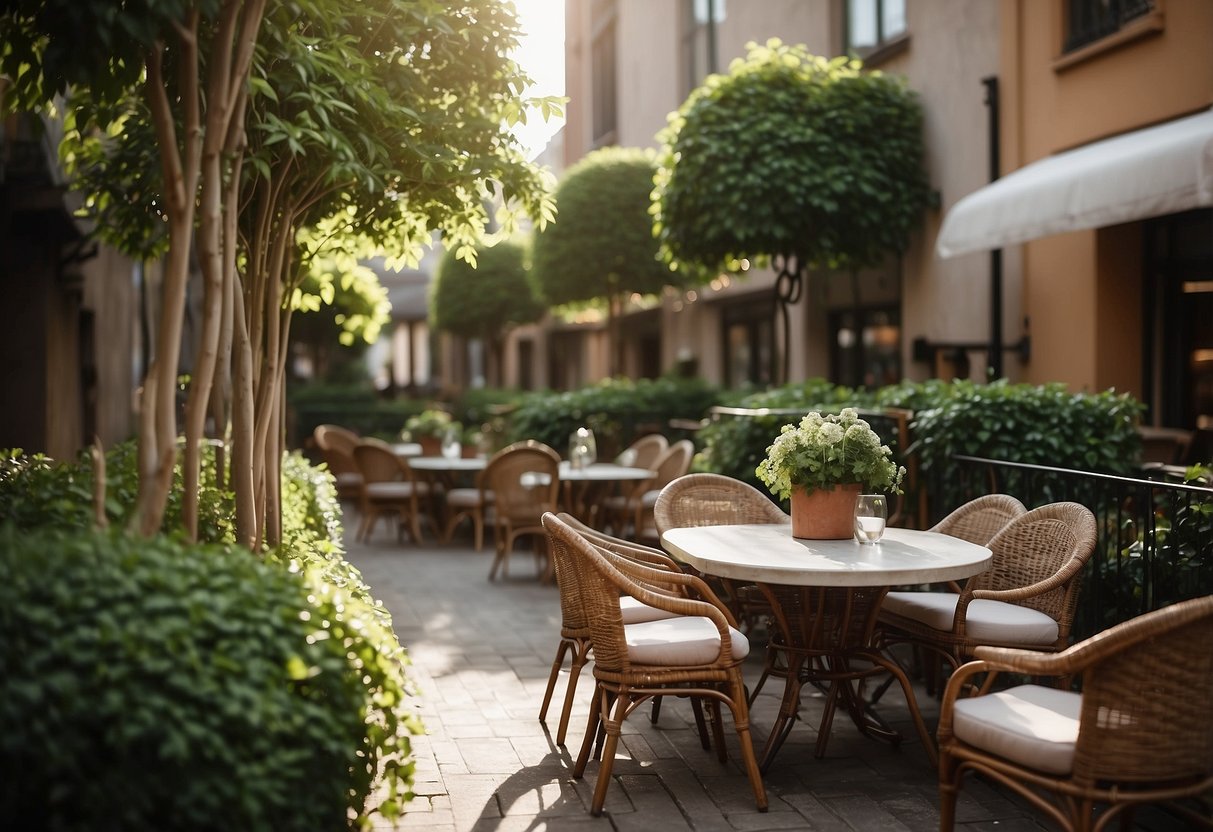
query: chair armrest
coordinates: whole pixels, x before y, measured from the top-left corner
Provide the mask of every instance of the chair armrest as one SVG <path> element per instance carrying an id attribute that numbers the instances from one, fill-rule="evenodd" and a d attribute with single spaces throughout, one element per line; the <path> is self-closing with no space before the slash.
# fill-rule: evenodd
<path id="1" fill-rule="evenodd" d="M 600 550 L 616 568 L 616 574 L 609 577 L 622 592 L 649 606 L 680 615 L 706 617 L 716 626 L 720 639 L 720 650 L 717 657 L 717 661 L 731 659 L 732 653 L 730 626 L 735 626 L 731 615 L 717 600 L 715 604 L 711 602 L 661 593 L 640 582 L 635 581 L 626 573 L 634 571 L 659 575 L 659 581 L 668 578 L 678 578 L 675 583 L 693 583 L 699 579 L 685 574 L 672 576 L 668 573 L 638 564 L 606 551 Z"/>
<path id="2" fill-rule="evenodd" d="M 708 585 L 700 577 L 679 571 L 673 572 L 639 563 L 597 545 L 598 550 L 627 578 L 645 587 L 648 591 L 663 595 L 668 598 L 685 598 L 710 605 L 721 614 L 728 626 L 737 627 L 737 622 L 733 614 Z M 645 600 L 628 591 L 640 600 Z"/>

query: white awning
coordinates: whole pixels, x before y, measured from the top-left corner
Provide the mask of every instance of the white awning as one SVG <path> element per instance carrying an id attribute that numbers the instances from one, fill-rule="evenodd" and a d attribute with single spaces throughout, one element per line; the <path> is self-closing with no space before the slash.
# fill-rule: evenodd
<path id="1" fill-rule="evenodd" d="M 1104 140 L 1051 156 L 1026 166 L 957 201 L 945 218 L 935 246 L 942 257 L 998 248 L 1062 232 L 1102 227 L 1213 205 L 1213 109 L 1198 114 Z"/>

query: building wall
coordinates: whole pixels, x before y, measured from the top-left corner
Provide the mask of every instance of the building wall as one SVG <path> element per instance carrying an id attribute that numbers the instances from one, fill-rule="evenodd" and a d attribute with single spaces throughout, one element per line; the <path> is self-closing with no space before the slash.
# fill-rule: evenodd
<path id="1" fill-rule="evenodd" d="M 989 257 L 980 255 L 942 262 L 934 253 L 934 241 L 944 209 L 988 181 L 987 112 L 980 78 L 998 74 L 998 4 L 948 0 L 909 0 L 907 46 L 874 67 L 904 76 L 923 101 L 928 174 L 941 195 L 941 210 L 927 212 L 902 261 L 862 277 L 860 294 L 865 304 L 902 297 L 902 370 L 906 377 L 923 378 L 935 373 L 934 365 L 912 363 L 910 347 L 915 336 L 937 341 L 985 341 L 989 332 Z M 682 0 L 566 1 L 566 90 L 570 98 L 564 135 L 566 165 L 573 163 L 592 148 L 589 123 L 593 88 L 588 57 L 596 15 L 614 15 L 618 66 L 618 143 L 627 146 L 656 146 L 655 134 L 666 124 L 666 115 L 680 106 L 690 86 L 682 48 Z M 717 27 L 718 69 L 726 72 L 731 60 L 745 55 L 747 43 L 776 37 L 822 55 L 837 55 L 842 46 L 843 4 L 835 0 L 807 3 L 800 0 L 726 0 L 725 17 Z M 701 376 L 718 383 L 724 378 L 720 305 L 773 291 L 774 277 L 770 271 L 757 269 L 732 278 L 725 289 L 706 287 L 690 292 L 667 292 L 662 312 L 662 361 L 667 370 L 688 353 L 693 354 Z M 789 379 L 830 375 L 829 311 L 850 307 L 853 301 L 848 275 L 811 273 L 801 303 L 791 310 Z M 1016 258 L 1012 254 L 1005 262 L 1004 330 L 1009 342 L 1019 337 L 1022 314 Z M 1012 378 L 1021 371 L 1012 357 L 1003 366 Z M 984 362 L 974 357 L 974 375 L 979 376 Z"/>
<path id="2" fill-rule="evenodd" d="M 1062 53 L 1065 24 L 1062 5 L 1046 0 L 1004 0 L 1001 9 L 1001 76 L 1006 79 L 1003 128 L 1003 169 L 1005 173 L 1056 152 L 1207 109 L 1213 102 L 1213 7 L 1207 0 L 1157 0 L 1155 14 L 1068 57 Z M 1033 358 L 1024 378 L 1030 382 L 1063 381 L 1075 389 L 1101 390 L 1113 386 L 1141 397 L 1141 223 L 1063 234 L 1022 245 L 1024 263 L 1023 306 L 1033 334 Z"/>

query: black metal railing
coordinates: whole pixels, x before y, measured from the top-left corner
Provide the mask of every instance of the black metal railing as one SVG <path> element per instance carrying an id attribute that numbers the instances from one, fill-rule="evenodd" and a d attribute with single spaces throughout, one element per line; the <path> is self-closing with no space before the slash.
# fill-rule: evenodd
<path id="1" fill-rule="evenodd" d="M 1114 33 L 1130 22 L 1151 12 L 1155 6 L 1154 0 L 1068 0 L 1067 31 L 1063 51 L 1070 52 Z"/>
<path id="2" fill-rule="evenodd" d="M 1095 513 L 1099 541 L 1087 567 L 1073 630 L 1076 641 L 1120 622 L 1171 603 L 1213 593 L 1213 486 L 1112 475 L 957 455 L 945 482 L 931 483 L 932 500 L 931 513 L 933 522 L 972 497 L 994 492 L 1014 495 L 1030 508 L 1062 500 L 1079 502 Z"/>

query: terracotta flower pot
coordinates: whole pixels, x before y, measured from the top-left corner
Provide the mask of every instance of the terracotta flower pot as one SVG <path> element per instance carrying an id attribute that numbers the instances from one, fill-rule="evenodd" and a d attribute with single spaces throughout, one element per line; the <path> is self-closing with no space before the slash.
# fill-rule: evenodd
<path id="1" fill-rule="evenodd" d="M 810 493 L 799 487 L 794 490 L 791 497 L 792 535 L 797 538 L 816 539 L 845 539 L 853 536 L 854 511 L 855 499 L 861 491 L 861 483 L 853 483 L 836 486 L 828 490 L 817 489 Z"/>

